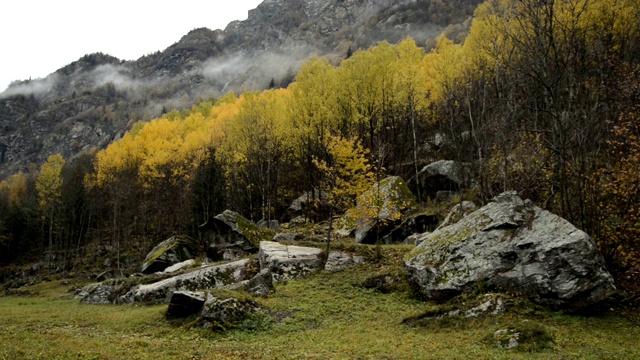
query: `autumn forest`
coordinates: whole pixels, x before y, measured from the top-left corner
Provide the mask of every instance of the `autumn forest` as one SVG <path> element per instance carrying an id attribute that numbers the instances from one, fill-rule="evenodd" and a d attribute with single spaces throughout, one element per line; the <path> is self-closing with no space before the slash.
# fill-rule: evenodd
<path id="1" fill-rule="evenodd" d="M 640 0 L 488 0 L 477 8 L 471 28 L 461 44 L 441 36 L 429 50 L 409 38 L 397 44 L 383 42 L 367 50 L 357 51 L 341 61 L 309 58 L 289 87 L 227 95 L 217 99 L 202 99 L 189 110 L 169 112 L 158 118 L 133 124 L 124 137 L 106 147 L 68 160 L 53 154 L 44 165 L 12 175 L 0 183 L 0 263 L 47 258 L 62 267 L 71 267 L 91 243 L 107 243 L 123 252 L 136 251 L 143 255 L 158 242 L 176 233 L 198 237 L 198 226 L 227 208 L 254 220 L 282 219 L 293 198 L 318 189 L 334 189 L 330 214 L 344 213 L 370 184 L 387 175 L 400 175 L 422 202 L 430 202 L 435 195 L 415 181 L 418 171 L 435 160 L 456 160 L 468 167 L 474 186 L 463 195 L 479 204 L 506 190 L 515 190 L 538 205 L 563 217 L 595 238 L 612 273 L 637 264 L 640 252 Z M 310 208 L 306 216 L 315 221 L 326 220 L 328 214 Z"/>

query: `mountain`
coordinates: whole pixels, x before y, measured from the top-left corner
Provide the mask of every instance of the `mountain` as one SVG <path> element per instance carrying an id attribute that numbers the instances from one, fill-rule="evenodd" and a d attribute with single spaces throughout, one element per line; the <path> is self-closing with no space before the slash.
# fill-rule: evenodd
<path id="1" fill-rule="evenodd" d="M 132 61 L 124 61 L 102 53 L 88 54 L 42 79 L 14 82 L 0 97 L 0 180 L 12 173 L 28 168 L 30 163 L 42 164 L 50 154 L 60 153 L 68 159 L 95 148 L 101 148 L 120 138 L 134 122 L 153 118 L 173 109 L 187 108 L 202 98 L 218 97 L 230 91 L 263 90 L 271 84 L 286 86 L 292 81 L 301 63 L 311 55 L 326 56 L 336 64 L 350 52 L 369 47 L 384 40 L 394 43 L 409 36 L 428 48 L 435 37 L 444 32 L 455 41 L 462 41 L 470 25 L 472 13 L 480 0 L 405 0 L 401 1 L 381 0 L 265 0 L 255 9 L 249 11 L 247 20 L 231 22 L 224 30 L 194 29 L 168 48 Z"/>

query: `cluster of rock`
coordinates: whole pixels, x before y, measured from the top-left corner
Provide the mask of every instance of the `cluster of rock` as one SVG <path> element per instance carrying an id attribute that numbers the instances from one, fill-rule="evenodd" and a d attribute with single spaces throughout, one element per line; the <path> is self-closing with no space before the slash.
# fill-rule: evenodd
<path id="1" fill-rule="evenodd" d="M 222 257 L 229 260 L 224 254 L 231 254 L 230 258 L 243 254 L 243 258 L 220 264 L 206 263 L 198 266 L 194 258 L 183 260 L 193 254 L 194 242 L 185 237 L 171 237 L 154 248 L 145 259 L 142 268 L 143 275 L 139 277 L 112 279 L 86 286 L 75 296 L 84 304 L 129 304 L 134 303 L 155 304 L 170 303 L 167 315 L 171 317 L 198 315 L 199 322 L 206 327 L 224 327 L 239 320 L 257 309 L 254 303 L 247 299 L 228 296 L 221 299 L 213 289 L 222 289 L 240 291 L 256 296 L 268 296 L 274 289 L 274 283 L 302 277 L 323 268 L 329 271 L 342 270 L 363 262 L 362 257 L 343 252 L 331 252 L 325 264 L 322 251 L 318 248 L 286 245 L 271 241 L 261 241 L 257 243 L 259 260 L 245 256 L 251 253 L 254 243 L 244 235 L 247 228 L 255 230 L 255 226 L 237 214 L 227 211 L 204 226 L 214 240 L 209 248 L 226 249 Z"/>
<path id="2" fill-rule="evenodd" d="M 343 235 L 353 234 L 357 243 L 371 243 L 372 232 L 385 243 L 404 243 L 417 245 L 404 259 L 409 280 L 426 298 L 437 301 L 446 301 L 461 294 L 479 292 L 514 293 L 523 294 L 534 301 L 554 308 L 579 309 L 599 302 L 611 295 L 616 289 L 593 240 L 567 221 L 522 199 L 514 192 L 503 193 L 479 210 L 472 202 L 462 201 L 454 206 L 447 217 L 439 225 L 436 214 L 410 212 L 417 201 L 400 177 L 391 177 L 383 180 L 359 200 L 358 207 L 366 206 L 367 197 L 377 196 L 379 207 L 374 214 L 354 209 L 346 214 L 341 223 L 352 225 L 342 229 Z M 265 228 L 280 229 L 278 222 L 262 222 L 261 227 L 230 211 L 225 211 L 201 227 L 209 244 L 205 252 L 211 261 L 227 261 L 223 264 L 206 262 L 200 265 L 193 259 L 197 243 L 185 237 L 173 237 L 157 245 L 145 259 L 141 272 L 148 275 L 137 279 L 111 279 L 85 287 L 78 296 L 83 304 L 124 304 L 137 302 L 147 304 L 170 303 L 168 316 L 189 316 L 197 314 L 204 326 L 222 326 L 256 310 L 255 304 L 246 299 L 220 298 L 211 289 L 236 290 L 259 296 L 268 296 L 274 289 L 274 283 L 296 279 L 323 268 L 329 271 L 343 270 L 363 262 L 363 258 L 344 252 L 331 252 L 325 262 L 320 248 L 286 245 L 279 241 L 300 239 L 296 233 L 276 233 Z M 504 305 L 501 296 L 484 298 L 473 307 L 454 310 L 437 316 L 459 316 L 470 317 L 503 311 Z M 258 259 L 250 257 L 254 253 L 258 253 Z M 267 237 L 276 241 L 260 240 Z"/>

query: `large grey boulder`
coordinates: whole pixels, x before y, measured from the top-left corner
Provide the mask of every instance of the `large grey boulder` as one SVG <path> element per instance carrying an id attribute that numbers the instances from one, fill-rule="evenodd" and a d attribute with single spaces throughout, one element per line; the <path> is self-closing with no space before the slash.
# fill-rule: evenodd
<path id="1" fill-rule="evenodd" d="M 150 274 L 163 271 L 167 268 L 173 265 L 193 258 L 194 252 L 194 240 L 184 236 L 173 236 L 159 244 L 150 251 L 145 258 L 142 267 L 141 272 L 145 274 Z"/>
<path id="2" fill-rule="evenodd" d="M 462 293 L 471 292 L 477 289 L 519 292 L 525 294 L 537 302 L 557 308 L 576 309 L 596 303 L 611 295 L 615 290 L 613 279 L 606 268 L 594 242 L 587 234 L 576 228 L 567 221 L 518 197 L 514 191 L 499 195 L 493 202 L 470 214 L 454 224 L 424 235 L 420 244 L 405 257 L 405 264 L 411 280 L 428 299 L 446 300 Z"/>
<path id="3" fill-rule="evenodd" d="M 470 181 L 470 175 L 468 170 L 459 162 L 451 160 L 440 160 L 425 166 L 417 175 L 417 182 L 424 193 L 430 196 L 435 196 L 436 193 L 444 191 L 457 191 L 467 186 Z"/>
<path id="4" fill-rule="evenodd" d="M 259 259 L 260 258 L 261 273 L 267 269 L 271 272 L 273 281 L 278 282 L 289 280 L 305 276 L 322 268 L 322 250 L 318 248 L 284 245 L 276 242 L 264 241 L 260 243 Z M 326 263 L 324 269 L 328 271 L 340 271 L 355 266 L 364 262 L 364 257 L 353 255 L 346 252 L 332 251 L 329 255 Z M 247 291 L 251 292 L 247 287 Z"/>
<path id="5" fill-rule="evenodd" d="M 317 248 L 285 245 L 276 242 L 266 241 L 260 242 L 259 256 L 261 269 L 269 269 L 273 275 L 273 281 L 279 282 L 304 276 L 320 269 L 322 261 L 321 256 L 322 250 Z"/>
<path id="6" fill-rule="evenodd" d="M 204 238 L 208 241 L 209 245 L 207 252 L 208 257 L 214 261 L 239 259 L 250 253 L 256 252 L 261 232 L 257 225 L 253 223 L 236 212 L 230 210 L 226 210 L 222 213 L 217 215 L 204 224 L 199 226 L 199 230 L 204 233 Z"/>
<path id="7" fill-rule="evenodd" d="M 249 270 L 251 260 L 247 259 L 241 260 L 221 265 L 215 265 L 209 266 L 190 272 L 149 284 L 141 285 L 132 288 L 124 298 L 137 302 L 153 304 L 158 303 L 168 303 L 172 295 L 175 291 L 196 291 L 222 287 L 248 279 L 250 277 Z"/>
<path id="8" fill-rule="evenodd" d="M 416 205 L 416 201 L 415 197 L 411 192 L 402 178 L 397 176 L 392 176 L 381 180 L 366 191 L 358 198 L 356 207 L 347 211 L 340 221 L 340 228 L 338 232 L 342 235 L 351 233 L 353 228 L 355 228 L 355 239 L 357 243 L 361 243 L 372 244 L 376 242 L 376 226 L 380 239 L 386 235 L 402 221 L 402 217 L 405 212 Z"/>

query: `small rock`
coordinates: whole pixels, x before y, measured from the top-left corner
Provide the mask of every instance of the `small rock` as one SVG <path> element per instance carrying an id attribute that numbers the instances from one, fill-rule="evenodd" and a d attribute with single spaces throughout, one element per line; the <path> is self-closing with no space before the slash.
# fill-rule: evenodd
<path id="1" fill-rule="evenodd" d="M 205 302 L 206 297 L 205 293 L 201 292 L 175 291 L 171 297 L 166 314 L 167 317 L 176 318 L 181 318 L 191 316 L 200 312 Z"/>
<path id="2" fill-rule="evenodd" d="M 518 341 L 521 335 L 520 333 L 515 330 L 511 329 L 501 329 L 494 332 L 493 337 L 497 346 L 501 348 L 512 349 L 519 345 Z"/>
<path id="3" fill-rule="evenodd" d="M 273 277 L 272 273 L 270 269 L 267 268 L 262 270 L 255 276 L 244 284 L 244 288 L 246 292 L 256 295 L 261 296 L 268 296 L 270 292 L 274 290 L 273 281 Z"/>
<path id="4" fill-rule="evenodd" d="M 325 270 L 330 271 L 338 271 L 350 268 L 364 262 L 364 257 L 360 256 L 355 256 L 351 254 L 344 252 L 334 251 L 330 253 L 330 254 L 325 265 Z"/>
<path id="5" fill-rule="evenodd" d="M 256 306 L 246 301 L 231 297 L 224 299 L 220 299 L 209 293 L 199 315 L 205 328 L 215 327 L 216 328 L 225 328 L 244 319 L 248 315 L 256 310 Z"/>
<path id="6" fill-rule="evenodd" d="M 272 220 L 268 221 L 263 219 L 257 222 L 257 226 L 275 231 L 280 231 L 280 225 L 278 221 L 276 220 Z"/>

